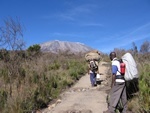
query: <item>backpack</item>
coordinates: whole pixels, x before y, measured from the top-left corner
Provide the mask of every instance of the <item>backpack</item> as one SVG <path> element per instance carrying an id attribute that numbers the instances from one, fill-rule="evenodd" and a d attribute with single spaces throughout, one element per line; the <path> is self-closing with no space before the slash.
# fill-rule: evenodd
<path id="1" fill-rule="evenodd" d="M 125 75 L 126 65 L 123 61 L 122 59 L 120 59 L 116 61 L 119 61 L 120 65 L 120 72 L 118 72 L 122 75 Z"/>
<path id="2" fill-rule="evenodd" d="M 126 81 L 129 81 L 135 79 L 133 78 L 138 78 L 139 77 L 136 63 L 133 57 L 130 53 L 125 53 L 127 54 L 124 54 L 121 58 L 123 62 L 125 65 L 125 70 L 124 77 Z"/>
<path id="3" fill-rule="evenodd" d="M 97 71 L 98 69 L 98 64 L 97 66 L 96 61 L 92 60 L 91 59 L 89 63 L 90 65 L 90 69 L 93 71 Z"/>
<path id="4" fill-rule="evenodd" d="M 101 57 L 99 52 L 97 51 L 93 51 L 95 50 L 91 51 L 85 54 L 85 57 L 86 61 L 95 60 L 96 61 L 100 61 Z"/>

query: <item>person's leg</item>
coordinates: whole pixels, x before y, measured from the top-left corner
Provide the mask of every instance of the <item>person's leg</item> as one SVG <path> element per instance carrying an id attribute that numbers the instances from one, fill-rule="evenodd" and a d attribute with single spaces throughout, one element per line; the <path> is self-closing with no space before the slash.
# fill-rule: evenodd
<path id="1" fill-rule="evenodd" d="M 118 103 L 123 90 L 124 89 L 124 85 L 123 84 L 125 83 L 115 83 L 115 84 L 112 89 L 110 95 L 110 102 L 109 109 L 110 113 L 115 113 L 115 110 Z"/>
<path id="2" fill-rule="evenodd" d="M 126 86 L 125 86 L 123 91 L 121 97 L 123 108 L 123 109 L 122 113 L 126 113 L 127 109 L 127 97 L 126 90 Z"/>
<path id="3" fill-rule="evenodd" d="M 117 105 L 113 105 L 115 104 L 112 102 L 114 102 L 116 98 L 115 99 L 116 95 L 115 93 L 116 85 L 112 87 L 110 94 L 109 104 L 108 111 L 110 113 L 115 113 L 115 107 L 113 107 Z"/>
<path id="4" fill-rule="evenodd" d="M 96 80 L 96 73 L 94 73 L 93 80 L 94 85 L 96 86 L 97 85 Z"/>
<path id="5" fill-rule="evenodd" d="M 93 77 L 94 79 L 94 74 L 92 73 L 90 73 L 90 77 L 91 85 L 94 86 Z"/>

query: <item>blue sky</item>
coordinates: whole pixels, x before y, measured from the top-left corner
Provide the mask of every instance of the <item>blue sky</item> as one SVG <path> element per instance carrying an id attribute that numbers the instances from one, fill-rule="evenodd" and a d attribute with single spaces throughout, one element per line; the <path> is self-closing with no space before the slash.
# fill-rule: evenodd
<path id="1" fill-rule="evenodd" d="M 150 41 L 150 0 L 0 0 L 0 25 L 2 25 L 4 19 L 8 17 L 14 18 L 18 17 L 25 28 L 23 33 L 24 35 L 24 39 L 26 43 L 26 48 L 34 44 L 38 44 L 46 42 L 55 40 L 75 42 L 79 42 L 103 52 L 109 52 L 115 48 L 128 49 L 132 48 L 132 44 L 133 42 L 137 45 L 139 50 L 141 45 L 145 40 Z"/>

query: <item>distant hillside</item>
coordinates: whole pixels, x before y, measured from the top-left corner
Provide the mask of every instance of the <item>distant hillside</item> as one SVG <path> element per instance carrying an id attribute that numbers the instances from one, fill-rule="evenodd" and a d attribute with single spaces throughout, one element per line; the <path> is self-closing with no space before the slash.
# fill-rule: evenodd
<path id="1" fill-rule="evenodd" d="M 61 41 L 56 40 L 54 41 L 47 42 L 40 44 L 41 48 L 42 51 L 45 52 L 50 52 L 55 53 L 62 52 L 66 52 L 66 51 L 70 53 L 83 53 L 93 50 L 93 48 L 87 46 L 81 43 L 77 42 L 73 42 Z"/>

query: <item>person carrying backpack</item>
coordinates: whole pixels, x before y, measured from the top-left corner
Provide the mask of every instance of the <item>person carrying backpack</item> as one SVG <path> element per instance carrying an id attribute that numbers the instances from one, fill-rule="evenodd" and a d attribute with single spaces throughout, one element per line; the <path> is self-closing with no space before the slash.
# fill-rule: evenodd
<path id="1" fill-rule="evenodd" d="M 96 79 L 98 78 L 96 78 L 98 71 L 98 65 L 100 61 L 101 58 L 100 53 L 100 52 L 96 50 L 92 50 L 94 51 L 91 51 L 85 54 L 85 60 L 87 61 L 88 65 L 88 73 L 90 76 L 91 85 L 93 86 L 97 86 L 97 80 Z"/>
<path id="2" fill-rule="evenodd" d="M 97 86 L 96 80 L 96 76 L 98 72 L 98 62 L 94 60 L 91 59 L 88 64 L 88 72 L 90 76 L 90 80 L 91 84 L 92 87 Z"/>
<path id="3" fill-rule="evenodd" d="M 122 109 L 121 113 L 126 113 L 127 107 L 127 99 L 126 90 L 125 79 L 123 74 L 121 74 L 120 63 L 117 58 L 116 55 L 116 53 L 115 52 L 111 52 L 110 55 L 110 59 L 112 62 L 112 80 L 111 87 L 110 96 L 108 110 L 103 112 L 104 113 L 115 113 L 115 111 L 119 102 L 120 99 L 122 102 L 123 109 Z"/>

